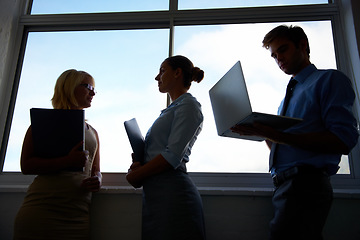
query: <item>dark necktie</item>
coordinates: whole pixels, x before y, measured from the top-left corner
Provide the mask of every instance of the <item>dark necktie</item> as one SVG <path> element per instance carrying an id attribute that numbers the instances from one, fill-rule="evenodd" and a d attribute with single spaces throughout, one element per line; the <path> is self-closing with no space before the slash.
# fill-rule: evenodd
<path id="1" fill-rule="evenodd" d="M 295 79 L 291 78 L 291 79 L 288 84 L 287 86 L 286 93 L 284 100 L 283 105 L 281 112 L 280 116 L 281 114 L 283 117 L 286 113 L 286 112 L 290 98 L 291 98 L 295 85 L 298 83 Z"/>
<path id="2" fill-rule="evenodd" d="M 285 96 L 282 109 L 280 115 L 284 116 L 286 113 L 287 107 L 294 90 L 295 86 L 298 82 L 293 78 L 292 77 L 287 86 L 287 87 Z M 269 169 L 270 171 L 274 163 L 277 147 L 277 143 L 273 143 L 271 149 L 271 151 L 269 159 Z"/>

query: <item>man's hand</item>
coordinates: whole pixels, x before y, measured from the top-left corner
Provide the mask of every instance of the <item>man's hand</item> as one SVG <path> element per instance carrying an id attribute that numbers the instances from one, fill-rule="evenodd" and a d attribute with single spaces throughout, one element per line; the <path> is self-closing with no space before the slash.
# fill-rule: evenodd
<path id="1" fill-rule="evenodd" d="M 329 154 L 348 154 L 349 150 L 345 143 L 341 140 L 334 134 L 329 131 L 314 132 L 297 134 L 278 131 L 271 127 L 259 123 L 255 123 L 252 125 L 237 125 L 230 129 L 234 132 L 243 135 L 248 135 L 259 136 L 265 138 L 268 145 L 270 147 L 272 143 L 285 144 L 289 145 L 310 151 L 319 152 Z"/>
<path id="2" fill-rule="evenodd" d="M 235 126 L 231 128 L 232 132 L 238 133 L 238 134 L 246 136 L 258 136 L 269 140 L 273 142 L 277 142 L 281 140 L 279 139 L 282 132 L 280 132 L 269 126 L 258 123 L 255 122 L 254 124 L 250 125 L 235 125 Z"/>

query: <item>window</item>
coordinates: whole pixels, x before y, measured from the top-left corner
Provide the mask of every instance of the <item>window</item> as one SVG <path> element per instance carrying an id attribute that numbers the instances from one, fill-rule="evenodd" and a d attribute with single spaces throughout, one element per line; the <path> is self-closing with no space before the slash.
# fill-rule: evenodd
<path id="1" fill-rule="evenodd" d="M 283 23 L 259 23 L 257 24 L 243 24 L 200 26 L 183 26 L 175 27 L 175 54 L 181 54 L 189 57 L 196 64 L 205 71 L 205 80 L 199 84 L 193 83 L 190 90 L 202 104 L 203 112 L 205 117 L 203 130 L 193 148 L 191 159 L 195 159 L 187 164 L 189 171 L 200 172 L 261 172 L 266 173 L 268 169 L 268 158 L 269 150 L 264 142 L 259 142 L 219 137 L 217 133 L 208 92 L 211 87 L 240 59 L 247 84 L 250 100 L 252 104 L 253 111 L 276 114 L 280 102 L 284 96 L 284 92 L 290 77 L 282 72 L 270 56 L 268 51 L 262 47 L 262 40 L 267 31 Z M 311 51 L 311 59 L 319 69 L 336 68 L 336 62 L 332 38 L 331 21 L 326 21 L 294 22 L 284 24 L 301 26 L 308 35 Z M 350 173 L 346 156 L 341 164 L 340 173 Z"/>
<path id="2" fill-rule="evenodd" d="M 112 12 L 121 12 L 144 11 L 169 10 L 169 0 L 157 0 L 153 1 L 143 0 L 121 1 L 115 0 L 103 0 L 100 2 L 97 0 L 78 0 L 74 1 L 70 0 L 56 0 L 52 1 L 42 0 L 35 0 L 32 5 L 31 14 L 56 14 L 89 13 Z"/>
<path id="3" fill-rule="evenodd" d="M 50 10 L 37 10 L 44 1 L 34 0 L 32 15 L 21 16 L 20 25 L 25 28 L 24 46 L 22 68 L 17 69 L 19 85 L 12 122 L 6 123 L 11 129 L 8 139 L 4 136 L 7 143 L 6 154 L 3 171 L 19 171 L 19 158 L 23 137 L 29 124 L 29 108 L 34 107 L 51 108 L 51 99 L 55 82 L 60 73 L 70 68 L 88 71 L 95 78 L 97 93 L 94 99 L 92 107 L 86 110 L 86 119 L 99 131 L 101 148 L 101 170 L 107 172 L 126 172 L 130 162 L 131 149 L 124 130 L 123 121 L 136 117 L 144 135 L 161 110 L 166 107 L 166 96 L 158 92 L 154 79 L 161 63 L 169 54 L 181 54 L 189 57 L 194 63 L 205 71 L 205 80 L 199 84 L 193 83 L 191 92 L 202 104 L 205 117 L 204 129 L 194 147 L 188 166 L 189 172 L 220 173 L 267 173 L 268 159 L 268 151 L 264 143 L 220 137 L 216 135 L 215 125 L 208 95 L 208 91 L 216 82 L 237 60 L 241 60 L 253 110 L 271 113 L 276 113 L 277 107 L 283 96 L 288 77 L 279 70 L 267 51 L 261 47 L 262 38 L 269 30 L 285 21 L 289 24 L 302 26 L 309 37 L 311 48 L 311 60 L 320 68 L 335 68 L 340 65 L 346 65 L 347 60 L 334 55 L 334 49 L 341 47 L 341 41 L 333 41 L 340 33 L 338 19 L 334 16 L 339 12 L 335 4 L 316 4 L 325 2 L 305 2 L 301 4 L 315 4 L 306 7 L 298 6 L 263 8 L 225 5 L 226 9 L 177 10 L 171 7 L 175 1 L 168 3 L 172 11 L 168 11 L 163 7 L 135 9 L 127 8 L 109 8 L 115 11 L 99 10 L 75 10 L 86 14 L 58 14 Z M 344 157 L 342 161 L 341 173 L 349 174 L 353 165 L 351 158 Z M 269 91 L 273 99 L 264 99 L 264 90 Z M 179 0 L 179 9 L 187 7 Z M 48 12 L 55 15 L 40 15 Z M 201 6 L 201 8 L 213 8 L 210 6 Z M 71 13 L 68 9 L 62 13 Z M 94 14 L 88 12 L 103 12 Z"/>
<path id="4" fill-rule="evenodd" d="M 137 118 L 144 134 L 161 109 L 165 107 L 166 96 L 158 93 L 155 78 L 160 63 L 166 58 L 169 30 L 153 30 L 84 31 L 78 32 L 30 32 L 28 38 L 18 94 L 5 162 L 4 171 L 19 171 L 20 148 L 24 134 L 29 124 L 29 109 L 33 107 L 52 108 L 50 100 L 57 77 L 66 69 L 74 68 L 87 71 L 94 76 L 98 93 L 94 99 L 92 108 L 86 109 L 86 118 L 99 132 L 101 143 L 101 167 L 104 172 L 125 172 L 129 164 L 131 151 L 122 123 L 133 117 Z M 202 104 L 205 117 L 204 127 L 194 148 L 188 168 L 190 172 L 267 172 L 268 150 L 265 143 L 227 138 L 217 136 L 208 94 L 208 91 L 237 60 L 241 60 L 254 111 L 266 112 L 276 114 L 278 105 L 283 97 L 288 77 L 279 70 L 267 51 L 261 47 L 262 36 L 277 24 L 245 24 L 198 26 L 180 26 L 175 28 L 175 54 L 183 54 L 193 60 L 195 64 L 205 71 L 205 79 L 200 85 L 194 84 L 190 90 Z M 336 68 L 330 21 L 294 23 L 304 28 L 308 35 L 311 45 L 311 58 L 319 68 Z M 348 164 L 343 164 L 342 173 L 349 173 Z M 271 99 L 263 97 L 271 95 Z"/>
<path id="5" fill-rule="evenodd" d="M 85 116 L 88 121 L 99 133 L 101 148 L 101 166 L 103 171 L 110 172 L 125 172 L 131 160 L 131 150 L 123 124 L 123 122 L 136 116 L 144 134 L 151 123 L 147 119 L 155 119 L 161 109 L 166 107 L 166 97 L 156 92 L 158 87 L 155 78 L 160 64 L 168 55 L 167 48 L 163 48 L 168 44 L 168 30 L 159 29 L 157 30 L 89 31 L 73 32 L 30 32 L 28 38 L 24 61 L 21 76 L 18 94 L 5 162 L 4 171 L 20 171 L 19 159 L 22 142 L 26 130 L 30 124 L 29 109 L 33 107 L 44 108 L 52 108 L 51 101 L 56 80 L 63 71 L 73 68 L 86 71 L 94 77 L 97 91 L 91 108 L 86 109 Z M 151 49 L 147 46 L 151 42 Z"/>
<path id="6" fill-rule="evenodd" d="M 195 1 L 191 0 L 179 0 L 179 9 L 196 9 L 219 8 L 223 8 L 246 7 L 252 7 L 275 6 L 295 5 L 312 4 L 324 4 L 328 3 L 328 0 L 301 0 L 293 1 L 295 0 L 275 1 L 253 0 L 214 0 L 210 1 L 204 0 L 199 0 Z"/>

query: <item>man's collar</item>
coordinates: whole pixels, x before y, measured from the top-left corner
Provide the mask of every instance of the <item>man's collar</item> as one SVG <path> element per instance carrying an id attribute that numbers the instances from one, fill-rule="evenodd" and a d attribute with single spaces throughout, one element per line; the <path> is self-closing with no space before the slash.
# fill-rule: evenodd
<path id="1" fill-rule="evenodd" d="M 294 78 L 296 80 L 301 83 L 303 83 L 307 78 L 310 74 L 317 70 L 317 69 L 314 64 L 311 64 L 309 65 L 299 72 Z"/>

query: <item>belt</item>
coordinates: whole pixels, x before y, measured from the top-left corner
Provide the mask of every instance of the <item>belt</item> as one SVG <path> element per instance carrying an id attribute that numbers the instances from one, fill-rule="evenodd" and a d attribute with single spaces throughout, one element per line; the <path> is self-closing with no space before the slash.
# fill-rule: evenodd
<path id="1" fill-rule="evenodd" d="M 328 176 L 326 169 L 322 168 L 317 168 L 310 166 L 296 166 L 276 174 L 272 177 L 273 183 L 275 187 L 278 187 L 283 183 L 288 180 L 293 178 L 298 175 L 304 175 L 308 174 L 317 175 L 323 175 Z"/>

